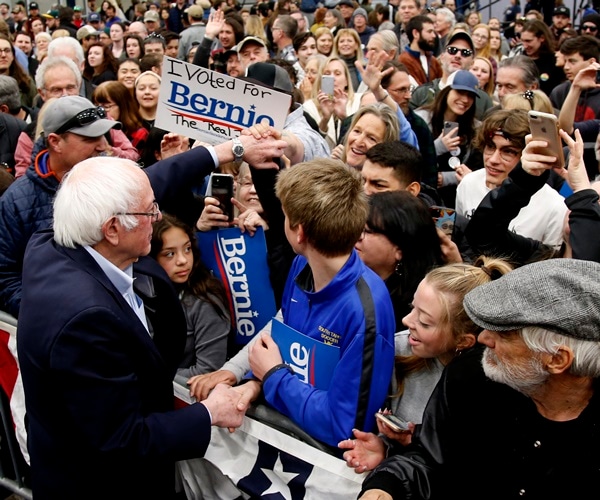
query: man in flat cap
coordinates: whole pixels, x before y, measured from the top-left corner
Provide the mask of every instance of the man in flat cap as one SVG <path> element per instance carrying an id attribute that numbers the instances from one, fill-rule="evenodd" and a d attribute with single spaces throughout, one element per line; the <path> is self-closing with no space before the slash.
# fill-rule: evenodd
<path id="1" fill-rule="evenodd" d="M 466 352 L 448 365 L 427 406 L 422 425 L 418 428 L 409 447 L 393 451 L 364 481 L 360 499 L 367 500 L 450 498 L 473 499 L 587 499 L 597 497 L 600 478 L 600 395 L 595 393 L 600 375 L 600 263 L 574 259 L 551 259 L 521 267 L 496 280 L 478 287 L 467 295 L 464 302 L 466 312 L 481 329 L 478 340 L 484 347 Z"/>

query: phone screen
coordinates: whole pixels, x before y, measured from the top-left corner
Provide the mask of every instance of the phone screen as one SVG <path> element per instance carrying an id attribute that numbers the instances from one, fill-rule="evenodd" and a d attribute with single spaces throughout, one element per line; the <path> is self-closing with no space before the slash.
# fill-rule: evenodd
<path id="1" fill-rule="evenodd" d="M 454 228 L 456 217 L 456 212 L 453 208 L 435 206 L 430 207 L 430 212 L 435 223 L 436 227 L 440 228 L 443 232 L 449 236 L 452 236 Z"/>

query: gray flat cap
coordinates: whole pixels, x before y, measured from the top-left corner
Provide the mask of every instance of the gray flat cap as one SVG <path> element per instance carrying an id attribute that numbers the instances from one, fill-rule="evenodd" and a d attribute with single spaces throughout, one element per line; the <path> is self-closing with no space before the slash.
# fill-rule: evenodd
<path id="1" fill-rule="evenodd" d="M 493 331 L 503 331 L 516 330 L 529 326 L 538 326 L 557 333 L 582 340 L 600 341 L 600 263 L 573 259 L 550 259 L 521 267 L 492 282 L 477 287 L 465 296 L 464 307 L 470 318 L 480 327 Z"/>

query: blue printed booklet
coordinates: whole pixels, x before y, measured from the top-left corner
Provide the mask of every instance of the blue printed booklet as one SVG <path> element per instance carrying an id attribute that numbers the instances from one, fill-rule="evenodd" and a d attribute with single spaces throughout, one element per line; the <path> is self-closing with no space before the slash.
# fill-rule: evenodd
<path id="1" fill-rule="evenodd" d="M 330 385 L 334 370 L 340 358 L 340 348 L 312 338 L 286 325 L 277 319 L 273 317 L 271 334 L 273 339 L 280 349 L 283 360 L 292 367 L 295 373 L 302 381 L 311 385 L 320 390 L 327 390 Z"/>

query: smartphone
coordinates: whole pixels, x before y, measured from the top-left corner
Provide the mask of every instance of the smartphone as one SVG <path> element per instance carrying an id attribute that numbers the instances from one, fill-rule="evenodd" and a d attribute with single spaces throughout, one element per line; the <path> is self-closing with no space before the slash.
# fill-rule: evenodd
<path id="1" fill-rule="evenodd" d="M 332 96 L 334 95 L 334 77 L 330 75 L 322 75 L 321 88 L 321 89 L 324 93 L 329 95 Z"/>
<path id="2" fill-rule="evenodd" d="M 557 160 L 554 166 L 561 168 L 565 165 L 562 142 L 559 134 L 558 121 L 557 117 L 553 114 L 535 111 L 529 111 L 528 114 L 530 129 L 533 139 L 546 141 L 549 145 L 540 153 L 549 156 L 555 156 Z"/>
<path id="3" fill-rule="evenodd" d="M 383 422 L 396 432 L 407 431 L 409 430 L 408 422 L 407 422 L 392 414 L 385 414 L 378 412 L 374 415 L 377 419 Z"/>
<path id="4" fill-rule="evenodd" d="M 596 83 L 600 83 L 600 70 L 597 70 L 596 75 L 596 80 L 595 78 Z"/>
<path id="5" fill-rule="evenodd" d="M 228 217 L 229 222 L 233 221 L 234 211 L 234 207 L 231 199 L 234 195 L 234 179 L 233 175 L 229 174 L 212 173 L 209 179 L 206 195 L 215 198 L 219 201 L 219 206 Z"/>
<path id="6" fill-rule="evenodd" d="M 459 128 L 459 123 L 457 122 L 449 121 L 445 121 L 444 124 L 444 129 L 443 131 L 444 135 L 450 134 L 449 133 L 453 130 Z"/>
<path id="7" fill-rule="evenodd" d="M 430 206 L 430 212 L 435 223 L 436 227 L 440 228 L 447 236 L 452 236 L 454 228 L 456 217 L 456 211 L 451 208 L 439 206 Z"/>

